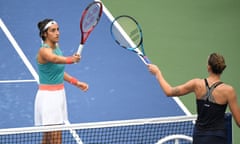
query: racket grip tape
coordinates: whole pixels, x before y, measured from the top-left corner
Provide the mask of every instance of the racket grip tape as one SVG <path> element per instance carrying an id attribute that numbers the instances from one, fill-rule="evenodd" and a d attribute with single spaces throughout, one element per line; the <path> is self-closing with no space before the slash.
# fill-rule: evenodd
<path id="1" fill-rule="evenodd" d="M 81 55 L 83 47 L 83 44 L 80 44 L 79 46 L 76 54 Z"/>

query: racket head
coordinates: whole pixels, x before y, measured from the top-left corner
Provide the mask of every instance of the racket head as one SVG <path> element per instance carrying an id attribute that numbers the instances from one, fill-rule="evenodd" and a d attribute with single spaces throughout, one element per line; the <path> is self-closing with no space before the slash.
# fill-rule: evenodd
<path id="1" fill-rule="evenodd" d="M 81 43 L 83 44 L 84 43 L 91 32 L 98 23 L 101 17 L 102 13 L 102 9 L 103 7 L 101 2 L 99 1 L 95 1 L 91 3 L 90 3 L 85 9 L 82 14 L 80 21 L 80 28 L 82 35 Z"/>
<path id="2" fill-rule="evenodd" d="M 116 43 L 120 45 L 120 46 L 129 50 L 134 50 L 139 47 L 142 46 L 143 40 L 142 30 L 139 24 L 133 17 L 126 15 L 121 15 L 117 17 L 116 17 L 111 24 L 110 30 L 111 32 L 111 34 Z"/>

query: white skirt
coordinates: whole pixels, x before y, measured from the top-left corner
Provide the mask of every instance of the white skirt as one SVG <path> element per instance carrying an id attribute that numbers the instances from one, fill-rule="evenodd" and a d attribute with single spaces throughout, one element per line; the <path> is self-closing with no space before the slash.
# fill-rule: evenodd
<path id="1" fill-rule="evenodd" d="M 35 124 L 36 126 L 47 125 L 64 124 L 64 122 L 68 120 L 67 110 L 67 106 L 65 90 L 63 87 L 63 89 L 57 90 L 43 90 L 39 89 L 36 95 L 35 102 Z"/>

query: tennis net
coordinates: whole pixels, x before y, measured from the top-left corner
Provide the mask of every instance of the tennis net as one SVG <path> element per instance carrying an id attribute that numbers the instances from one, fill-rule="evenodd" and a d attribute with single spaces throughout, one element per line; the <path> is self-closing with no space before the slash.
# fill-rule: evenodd
<path id="1" fill-rule="evenodd" d="M 29 127 L 19 128 L 0 129 L 0 144 L 43 144 L 43 135 L 47 133 L 47 132 L 62 131 L 61 138 L 61 143 L 64 144 L 155 144 L 159 144 L 165 141 L 170 140 L 170 141 L 166 143 L 175 143 L 176 139 L 181 144 L 190 144 L 192 139 L 191 138 L 195 120 L 196 120 L 196 115 L 191 116 L 179 116 L 158 118 L 126 120 L 117 121 L 97 122 L 86 123 L 76 124 L 72 124 L 52 126 Z M 228 119 L 228 122 L 231 122 L 231 114 Z M 231 138 L 231 133 L 229 137 Z M 229 126 L 231 127 L 230 123 Z"/>

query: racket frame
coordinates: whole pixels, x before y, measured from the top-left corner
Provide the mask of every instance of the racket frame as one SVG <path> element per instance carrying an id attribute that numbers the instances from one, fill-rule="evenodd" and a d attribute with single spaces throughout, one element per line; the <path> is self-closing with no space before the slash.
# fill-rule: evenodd
<path id="1" fill-rule="evenodd" d="M 81 17 L 80 22 L 80 23 L 81 39 L 80 44 L 76 53 L 80 55 L 81 55 L 83 47 L 84 47 L 84 45 L 88 38 L 90 34 L 94 29 L 100 20 L 102 14 L 103 8 L 102 2 L 98 1 L 94 1 L 88 5 L 84 10 Z M 85 16 L 87 16 L 88 10 L 93 6 L 95 5 L 98 5 L 100 7 L 99 10 L 98 16 L 94 25 L 93 25 L 86 31 L 85 32 L 83 28 Z"/>
<path id="2" fill-rule="evenodd" d="M 146 55 L 144 50 L 143 41 L 143 35 L 141 27 L 139 23 L 132 17 L 128 15 L 121 15 L 117 17 L 112 21 L 110 29 L 112 37 L 114 38 L 115 42 L 123 48 L 124 48 L 130 51 L 135 52 L 146 65 L 150 63 L 151 63 L 147 56 Z M 131 19 L 136 25 L 139 31 L 140 35 L 140 40 L 138 44 L 137 45 L 133 44 L 133 42 L 126 33 L 120 25 L 115 23 L 118 19 L 123 18 L 125 17 Z M 119 32 L 126 38 L 127 38 L 127 41 L 131 47 L 127 47 L 123 45 L 118 41 L 117 42 L 115 35 L 114 37 L 113 30 L 112 32 L 113 27 L 117 27 L 121 29 L 120 30 Z M 141 50 L 139 48 L 140 46 Z"/>

